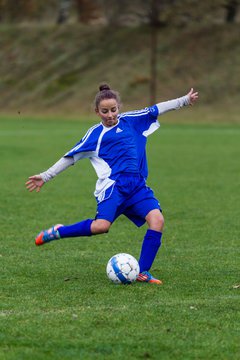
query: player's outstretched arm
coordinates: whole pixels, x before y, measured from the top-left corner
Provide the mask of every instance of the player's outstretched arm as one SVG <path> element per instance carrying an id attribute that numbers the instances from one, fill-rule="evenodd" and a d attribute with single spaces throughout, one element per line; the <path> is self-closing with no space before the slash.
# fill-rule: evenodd
<path id="1" fill-rule="evenodd" d="M 187 95 L 189 98 L 189 104 L 192 105 L 198 100 L 198 92 L 195 92 L 193 88 L 192 87 Z"/>
<path id="2" fill-rule="evenodd" d="M 157 104 L 156 105 L 158 109 L 158 115 L 161 115 L 169 111 L 173 110 L 177 110 L 185 106 L 192 105 L 195 103 L 198 98 L 198 92 L 196 92 L 192 87 L 189 92 L 184 96 L 172 100 L 164 101 L 166 102 L 161 102 Z"/>
<path id="3" fill-rule="evenodd" d="M 44 184 L 45 183 L 49 181 L 60 173 L 65 170 L 70 166 L 74 164 L 74 160 L 73 157 L 63 157 L 47 170 L 41 173 L 36 175 L 30 176 L 27 182 L 26 183 L 26 188 L 31 192 L 35 190 L 37 191 L 35 192 L 39 192 Z"/>
<path id="4" fill-rule="evenodd" d="M 42 175 L 32 175 L 34 176 L 30 176 L 28 181 L 25 184 L 27 189 L 31 192 L 35 190 L 37 191 L 35 192 L 39 192 L 44 184 L 44 182 L 41 176 Z"/>

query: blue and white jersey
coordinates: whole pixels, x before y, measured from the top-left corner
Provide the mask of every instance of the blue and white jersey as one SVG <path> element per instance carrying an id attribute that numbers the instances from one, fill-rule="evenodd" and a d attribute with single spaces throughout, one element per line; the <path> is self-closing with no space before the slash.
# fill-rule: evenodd
<path id="1" fill-rule="evenodd" d="M 98 179 L 96 185 L 95 196 L 98 197 L 101 193 L 112 185 L 122 173 L 139 173 L 146 179 L 148 175 L 148 169 L 146 155 L 146 147 L 147 137 L 160 127 L 157 118 L 159 114 L 158 108 L 155 104 L 154 106 L 140 110 L 127 112 L 119 114 L 117 124 L 111 127 L 106 127 L 101 123 L 90 128 L 82 139 L 68 152 L 63 156 L 68 157 L 73 157 L 74 162 L 84 158 L 89 158 L 96 172 Z"/>

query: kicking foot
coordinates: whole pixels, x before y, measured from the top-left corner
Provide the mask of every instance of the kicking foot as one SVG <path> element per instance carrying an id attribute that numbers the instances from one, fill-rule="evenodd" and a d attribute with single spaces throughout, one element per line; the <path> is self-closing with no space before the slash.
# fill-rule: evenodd
<path id="1" fill-rule="evenodd" d="M 54 240 L 60 239 L 60 235 L 58 231 L 59 228 L 63 226 L 62 224 L 58 224 L 47 230 L 41 231 L 37 236 L 35 239 L 35 244 L 38 246 L 42 245 L 51 241 Z"/>
<path id="2" fill-rule="evenodd" d="M 147 271 L 145 271 L 141 273 L 140 272 L 136 280 L 139 282 L 143 282 L 159 284 L 159 285 L 163 284 L 162 281 L 155 278 Z"/>

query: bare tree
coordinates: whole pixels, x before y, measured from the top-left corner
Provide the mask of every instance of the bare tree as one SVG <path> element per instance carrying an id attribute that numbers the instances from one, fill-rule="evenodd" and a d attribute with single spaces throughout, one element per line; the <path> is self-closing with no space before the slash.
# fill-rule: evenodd
<path id="1" fill-rule="evenodd" d="M 157 81 L 157 31 L 159 19 L 158 16 L 158 5 L 157 0 L 151 0 L 151 6 L 149 14 L 150 24 L 150 34 L 151 38 L 150 47 L 150 105 L 152 105 L 156 103 Z"/>

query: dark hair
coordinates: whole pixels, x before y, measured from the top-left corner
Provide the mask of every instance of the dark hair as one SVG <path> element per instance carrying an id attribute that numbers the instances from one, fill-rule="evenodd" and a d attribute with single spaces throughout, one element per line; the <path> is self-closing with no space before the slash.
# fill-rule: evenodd
<path id="1" fill-rule="evenodd" d="M 98 109 L 99 105 L 102 100 L 109 99 L 115 99 L 119 106 L 121 105 L 121 102 L 119 93 L 113 90 L 111 90 L 109 85 L 105 83 L 104 83 L 99 86 L 99 92 L 96 94 L 94 103 L 95 105 L 95 109 Z"/>

